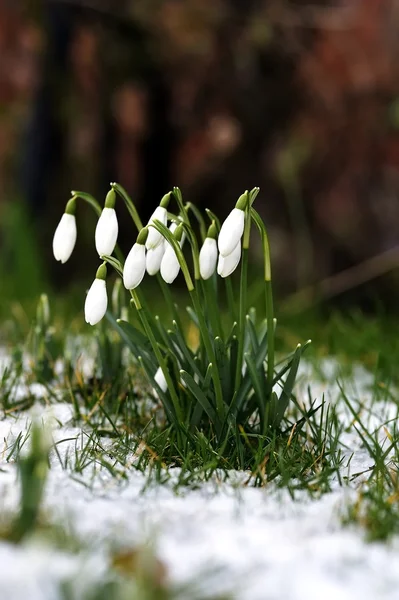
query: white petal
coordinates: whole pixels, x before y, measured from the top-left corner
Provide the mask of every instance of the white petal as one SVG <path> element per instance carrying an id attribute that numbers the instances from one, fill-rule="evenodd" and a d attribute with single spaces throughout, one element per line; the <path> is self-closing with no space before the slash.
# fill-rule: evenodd
<path id="1" fill-rule="evenodd" d="M 218 242 L 219 251 L 222 256 L 227 256 L 232 253 L 234 249 L 240 241 L 244 231 L 245 217 L 244 211 L 240 209 L 234 208 L 224 222 L 219 233 Z"/>
<path id="2" fill-rule="evenodd" d="M 164 239 L 161 233 L 157 231 L 154 227 L 149 227 L 148 238 L 147 236 L 146 247 L 147 249 L 151 249 L 157 247 Z M 155 210 L 148 223 L 148 227 L 154 220 L 160 220 L 166 227 L 167 221 L 167 210 L 159 205 Z"/>
<path id="3" fill-rule="evenodd" d="M 107 309 L 108 299 L 107 300 L 106 284 L 105 280 L 96 278 L 93 282 L 86 297 L 84 310 L 85 312 L 85 321 L 91 325 L 97 324 L 103 317 Z"/>
<path id="4" fill-rule="evenodd" d="M 218 262 L 217 271 L 220 276 L 224 278 L 232 274 L 236 268 L 240 260 L 241 256 L 241 241 L 239 241 L 237 245 L 233 250 L 228 256 L 222 256 L 220 253 Z"/>
<path id="5" fill-rule="evenodd" d="M 53 239 L 53 253 L 56 260 L 65 263 L 71 255 L 75 245 L 77 237 L 76 217 L 71 214 L 64 213 L 55 231 Z"/>
<path id="6" fill-rule="evenodd" d="M 215 270 L 218 257 L 218 253 L 216 240 L 211 238 L 207 237 L 204 242 L 200 252 L 199 258 L 200 268 L 200 272 L 202 279 L 206 280 L 210 278 L 213 274 Z"/>
<path id="7" fill-rule="evenodd" d="M 159 271 L 161 263 L 164 253 L 165 249 L 165 245 L 163 239 L 160 244 L 156 248 L 148 249 L 146 256 L 146 269 L 149 275 L 153 276 Z"/>
<path id="8" fill-rule="evenodd" d="M 154 379 L 161 389 L 165 392 L 167 389 L 167 383 L 163 372 L 161 368 L 162 367 L 159 367 L 156 372 Z"/>
<path id="9" fill-rule="evenodd" d="M 97 223 L 95 234 L 95 245 L 99 256 L 107 255 L 111 255 L 115 247 L 118 235 L 118 223 L 115 210 L 111 208 L 104 207 Z"/>
<path id="10" fill-rule="evenodd" d="M 123 273 L 123 282 L 126 289 L 135 289 L 141 282 L 145 273 L 146 263 L 145 246 L 142 244 L 135 243 L 129 253 L 125 262 Z"/>
<path id="11" fill-rule="evenodd" d="M 178 274 L 180 269 L 180 265 L 175 252 L 171 245 L 167 242 L 165 252 L 162 259 L 160 269 L 161 275 L 165 282 L 171 284 L 176 278 Z"/>

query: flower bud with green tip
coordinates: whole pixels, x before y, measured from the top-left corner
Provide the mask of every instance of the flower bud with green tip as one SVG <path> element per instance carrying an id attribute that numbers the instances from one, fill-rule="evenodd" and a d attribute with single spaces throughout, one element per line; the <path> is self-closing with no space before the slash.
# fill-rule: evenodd
<path id="1" fill-rule="evenodd" d="M 237 245 L 241 240 L 244 231 L 245 219 L 245 212 L 248 202 L 248 193 L 246 192 L 241 195 L 236 204 L 234 209 L 230 213 L 222 225 L 218 239 L 218 245 L 220 254 L 225 257 L 232 254 Z"/>
<path id="2" fill-rule="evenodd" d="M 172 192 L 168 192 L 162 199 L 159 206 L 155 210 L 148 222 L 149 231 L 148 237 L 146 243 L 146 249 L 154 249 L 163 242 L 163 238 L 162 234 L 153 227 L 149 227 L 155 220 L 158 220 L 166 226 L 167 222 L 167 208 L 170 201 L 171 193 Z"/>
<path id="3" fill-rule="evenodd" d="M 139 233 L 136 242 L 133 246 L 126 259 L 123 271 L 123 282 L 126 289 L 135 289 L 141 282 L 144 276 L 146 267 L 146 250 L 145 245 L 149 232 L 148 227 L 144 227 Z"/>
<path id="4" fill-rule="evenodd" d="M 53 252 L 55 259 L 63 264 L 70 258 L 76 242 L 77 236 L 77 232 L 75 212 L 76 212 L 76 198 L 74 197 L 69 200 L 66 206 L 65 211 L 55 231 L 53 239 Z"/>
<path id="5" fill-rule="evenodd" d="M 96 277 L 89 290 L 86 297 L 84 310 L 86 322 L 92 325 L 97 324 L 104 316 L 106 312 L 108 303 L 106 284 L 107 269 L 105 262 L 97 269 Z"/>
<path id="6" fill-rule="evenodd" d="M 112 188 L 107 195 L 104 207 L 97 223 L 95 234 L 95 245 L 99 256 L 110 255 L 113 253 L 117 241 L 118 233 L 118 223 L 115 210 L 116 193 Z"/>
<path id="7" fill-rule="evenodd" d="M 216 239 L 217 232 L 215 223 L 212 223 L 208 230 L 206 239 L 205 239 L 200 252 L 199 259 L 200 272 L 202 279 L 206 280 L 210 278 L 213 274 L 215 270 L 218 258 L 218 251 Z"/>
<path id="8" fill-rule="evenodd" d="M 223 278 L 224 278 L 232 274 L 238 265 L 241 257 L 241 241 L 239 241 L 237 245 L 229 255 L 225 256 L 219 255 L 217 270 L 218 274 Z"/>
<path id="9" fill-rule="evenodd" d="M 168 242 L 165 243 L 166 247 L 161 263 L 160 271 L 161 275 L 165 282 L 171 284 L 176 278 L 180 270 L 180 265 L 174 249 Z M 183 237 L 183 225 L 181 224 L 177 226 L 176 223 L 172 223 L 170 229 L 174 234 L 175 239 L 179 242 L 180 246 L 182 245 Z"/>

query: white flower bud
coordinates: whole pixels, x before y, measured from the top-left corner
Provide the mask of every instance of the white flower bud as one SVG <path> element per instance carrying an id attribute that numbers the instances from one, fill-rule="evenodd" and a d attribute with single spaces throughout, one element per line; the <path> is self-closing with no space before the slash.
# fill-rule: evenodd
<path id="1" fill-rule="evenodd" d="M 207 237 L 204 242 L 200 251 L 199 260 L 200 272 L 202 279 L 206 280 L 210 278 L 213 274 L 215 270 L 218 257 L 217 243 L 215 239 Z"/>
<path id="2" fill-rule="evenodd" d="M 131 249 L 126 259 L 123 272 L 123 282 L 126 289 L 134 289 L 140 284 L 145 274 L 146 262 L 146 256 L 145 245 L 136 242 Z"/>
<path id="3" fill-rule="evenodd" d="M 171 245 L 167 242 L 166 247 L 161 263 L 160 271 L 161 275 L 165 282 L 171 284 L 176 278 L 178 274 L 180 269 L 180 265 L 176 255 L 175 251 Z"/>
<path id="4" fill-rule="evenodd" d="M 85 312 L 85 321 L 91 325 L 97 324 L 104 316 L 107 309 L 108 300 L 107 297 L 106 284 L 105 280 L 96 278 L 93 282 L 86 297 L 84 310 Z"/>
<path id="5" fill-rule="evenodd" d="M 62 216 L 54 234 L 53 241 L 53 253 L 56 260 L 65 263 L 70 258 L 76 242 L 77 236 L 76 217 L 72 214 L 64 213 Z"/>
<path id="6" fill-rule="evenodd" d="M 115 210 L 112 208 L 104 207 L 97 223 L 95 234 L 95 245 L 99 256 L 110 255 L 113 253 L 116 243 L 118 235 L 118 223 Z"/>
<path id="7" fill-rule="evenodd" d="M 146 243 L 146 248 L 151 249 L 156 248 L 164 239 L 161 233 L 151 226 L 149 229 L 148 235 Z M 155 210 L 148 223 L 148 226 L 157 219 L 166 226 L 167 222 L 167 209 L 159 205 Z"/>
<path id="8" fill-rule="evenodd" d="M 146 269 L 148 274 L 152 276 L 158 273 L 164 253 L 165 249 L 164 239 L 156 248 L 152 248 L 147 251 L 146 256 Z"/>
<path id="9" fill-rule="evenodd" d="M 240 260 L 241 256 L 241 241 L 239 241 L 237 245 L 229 255 L 225 256 L 219 255 L 217 271 L 220 276 L 224 278 L 232 274 L 236 268 Z"/>
<path id="10" fill-rule="evenodd" d="M 234 208 L 224 222 L 221 228 L 218 239 L 218 245 L 220 254 L 225 257 L 231 254 L 241 240 L 244 231 L 245 217 L 245 212 L 238 208 Z"/>
<path id="11" fill-rule="evenodd" d="M 161 263 L 160 269 L 161 275 L 165 282 L 171 284 L 176 278 L 180 270 L 180 265 L 176 255 L 175 251 L 171 245 L 165 239 L 164 246 L 165 248 Z M 177 228 L 177 222 L 172 222 L 169 229 L 173 234 Z M 184 241 L 184 232 L 179 244 L 181 248 Z"/>

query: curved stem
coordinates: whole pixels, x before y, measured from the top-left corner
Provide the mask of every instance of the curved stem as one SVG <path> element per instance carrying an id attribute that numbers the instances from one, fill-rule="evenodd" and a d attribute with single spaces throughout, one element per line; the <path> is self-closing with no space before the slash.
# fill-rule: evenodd
<path id="1" fill-rule="evenodd" d="M 265 300 L 266 298 L 266 313 L 268 337 L 267 371 L 267 381 L 270 393 L 272 393 L 274 369 L 274 313 L 272 287 L 271 266 L 270 248 L 266 228 L 261 217 L 255 209 L 251 208 L 251 216 L 257 226 L 261 236 L 263 248 L 264 260 Z"/>
<path id="2" fill-rule="evenodd" d="M 235 389 L 238 389 L 241 381 L 243 361 L 244 348 L 246 324 L 247 286 L 248 262 L 248 254 L 250 234 L 251 222 L 248 205 L 245 211 L 245 223 L 243 237 L 243 244 L 241 264 L 240 293 L 238 323 L 238 340 L 237 361 L 235 383 Z"/>
<path id="3" fill-rule="evenodd" d="M 128 193 L 126 191 L 120 184 L 113 182 L 115 183 L 111 183 L 111 187 L 115 190 L 123 200 L 136 227 L 139 232 L 143 227 L 143 225 L 136 208 Z"/>

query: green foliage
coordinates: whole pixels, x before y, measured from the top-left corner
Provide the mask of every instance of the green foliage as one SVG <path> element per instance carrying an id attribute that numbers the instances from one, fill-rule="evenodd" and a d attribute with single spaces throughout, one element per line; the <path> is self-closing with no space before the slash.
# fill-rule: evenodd
<path id="1" fill-rule="evenodd" d="M 130 291 L 133 313 L 130 317 L 127 308 L 121 301 L 120 281 L 113 293 L 113 306 L 117 315 L 107 311 L 107 320 L 120 335 L 122 343 L 109 345 L 109 335 L 101 336 L 100 358 L 104 380 L 114 381 L 122 362 L 123 345 L 127 347 L 146 375 L 156 397 L 160 399 L 166 416 L 169 435 L 178 454 L 183 458 L 191 452 L 198 453 L 198 444 L 204 439 L 210 450 L 229 460 L 230 467 L 246 468 L 251 462 L 247 456 L 260 455 L 279 434 L 291 399 L 301 356 L 307 345 L 300 346 L 275 368 L 275 326 L 273 307 L 269 243 L 263 221 L 252 205 L 259 191 L 257 187 L 240 195 L 234 214 L 243 225 L 238 237 L 234 238 L 234 222 L 230 241 L 230 224 L 222 233 L 232 248 L 242 244 L 240 287 L 236 296 L 228 276 L 223 287 L 215 272 L 205 280 L 200 277 L 201 261 L 199 250 L 207 235 L 205 221 L 199 210 L 189 203 L 185 204 L 179 187 L 164 197 L 166 207 L 171 199 L 178 208 L 176 215 L 168 206 L 168 219 L 178 225 L 174 233 L 158 220 L 151 221 L 150 231 L 156 230 L 164 238 L 165 256 L 169 247 L 182 272 L 190 298 L 190 305 L 186 310 L 189 323 L 188 328 L 182 325 L 183 310 L 176 305 L 171 286 L 165 285 L 169 274 L 156 275 L 160 291 L 168 308 L 168 315 L 156 316 L 138 281 Z M 247 272 L 248 254 L 252 223 L 259 230 L 264 256 L 264 314 L 258 317 L 256 310 L 248 307 L 247 300 L 248 276 Z M 120 185 L 112 184 L 118 198 L 123 200 L 139 232 L 136 244 L 142 244 L 143 233 L 142 224 L 132 201 Z M 116 256 L 102 256 L 115 270 L 120 277 L 124 277 L 125 265 L 122 253 L 116 248 Z M 98 205 L 84 192 L 73 192 L 74 198 L 88 202 L 98 215 Z M 219 219 L 207 210 L 213 236 L 221 231 Z M 182 250 L 180 241 L 182 233 L 190 248 L 190 259 Z M 222 319 L 219 307 L 226 296 L 228 305 L 226 318 Z M 193 217 L 198 224 L 201 236 L 197 239 L 197 226 L 192 221 Z"/>

